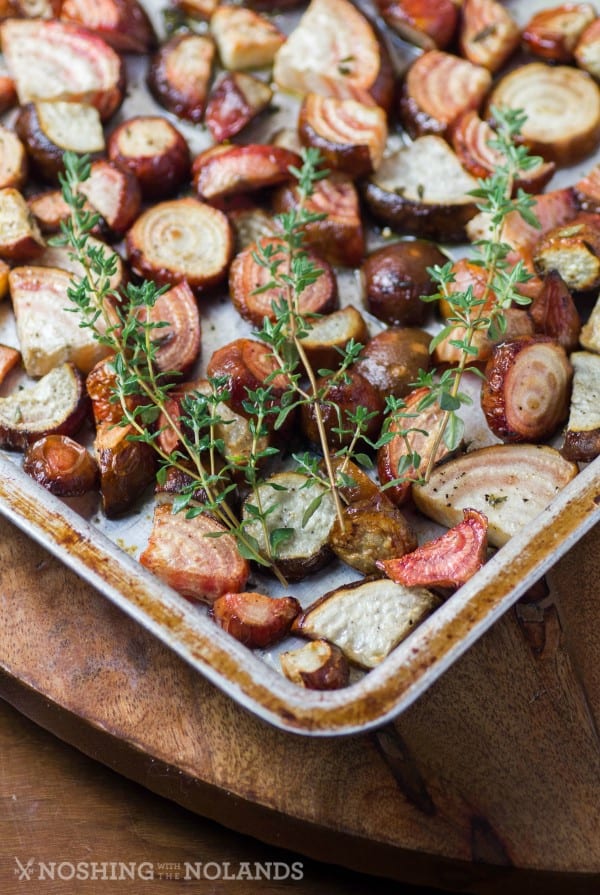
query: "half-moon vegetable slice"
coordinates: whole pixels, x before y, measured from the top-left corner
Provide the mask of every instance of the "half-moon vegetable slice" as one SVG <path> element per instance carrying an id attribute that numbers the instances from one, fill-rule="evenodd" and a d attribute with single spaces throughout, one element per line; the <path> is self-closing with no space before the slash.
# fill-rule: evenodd
<path id="1" fill-rule="evenodd" d="M 521 36 L 519 27 L 508 11 L 497 0 L 465 0 L 463 7 L 459 40 L 461 52 L 470 62 L 483 66 L 493 72 L 497 71 L 519 46 Z"/>
<path id="2" fill-rule="evenodd" d="M 172 37 L 164 44 L 152 59 L 148 76 L 148 86 L 157 101 L 173 114 L 196 123 L 202 121 L 215 55 L 215 47 L 213 41 L 207 36 L 186 32 Z"/>
<path id="3" fill-rule="evenodd" d="M 81 25 L 98 35 L 118 52 L 133 53 L 146 53 L 155 46 L 157 38 L 150 20 L 143 6 L 136 0 L 96 0 L 92 3 L 87 0 L 62 0 L 60 15 L 61 19 Z"/>
<path id="4" fill-rule="evenodd" d="M 552 62 L 568 63 L 572 62 L 575 48 L 584 31 L 596 18 L 596 12 L 591 3 L 567 3 L 536 12 L 524 27 L 522 37 L 524 45 L 530 53 Z"/>

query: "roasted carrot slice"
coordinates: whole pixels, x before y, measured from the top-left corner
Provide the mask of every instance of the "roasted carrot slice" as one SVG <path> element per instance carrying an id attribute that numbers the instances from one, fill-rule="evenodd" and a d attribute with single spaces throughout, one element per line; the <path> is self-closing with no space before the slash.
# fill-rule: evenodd
<path id="1" fill-rule="evenodd" d="M 404 39 L 426 50 L 433 49 L 445 49 L 451 42 L 455 32 L 459 18 L 458 5 L 450 0 L 378 0 L 377 5 L 386 23 Z"/>
<path id="2" fill-rule="evenodd" d="M 110 159 L 121 168 L 125 168 L 136 177 L 144 197 L 153 199 L 164 198 L 174 194 L 189 176 L 191 160 L 187 142 L 182 135 L 166 118 L 148 115 L 131 118 L 121 123 L 111 134 L 108 141 L 108 154 Z"/>
<path id="3" fill-rule="evenodd" d="M 177 116 L 195 122 L 200 122 L 203 118 L 215 54 L 214 42 L 207 36 L 190 33 L 176 35 L 166 42 L 152 59 L 148 76 L 148 86 L 159 103 Z"/>
<path id="4" fill-rule="evenodd" d="M 0 384 L 4 381 L 11 370 L 19 363 L 21 356 L 19 351 L 11 347 L 1 344 L 0 345 Z"/>
<path id="5" fill-rule="evenodd" d="M 209 202 L 215 202 L 233 194 L 255 190 L 285 182 L 291 179 L 290 167 L 302 165 L 298 155 L 283 148 L 260 144 L 248 144 L 243 146 L 219 146 L 201 153 L 194 160 L 192 166 L 194 185 L 200 198 Z"/>
<path id="6" fill-rule="evenodd" d="M 47 435 L 31 444 L 24 455 L 23 470 L 54 495 L 68 497 L 83 495 L 96 487 L 99 475 L 97 463 L 82 445 L 65 435 Z"/>
<path id="7" fill-rule="evenodd" d="M 243 592 L 239 593 L 227 593 L 219 597 L 212 605 L 211 614 L 217 624 L 235 638 L 250 648 L 264 648 L 280 640 L 288 631 L 295 618 L 300 614 L 301 606 L 295 598 L 290 596 L 274 598 L 255 592 Z"/>
<path id="8" fill-rule="evenodd" d="M 462 13 L 459 41 L 462 54 L 472 63 L 482 66 L 495 73 L 507 60 L 518 47 L 520 42 L 520 29 L 508 11 L 496 0 L 465 0 Z"/>
<path id="9" fill-rule="evenodd" d="M 61 19 L 83 26 L 103 39 L 118 52 L 137 53 L 147 53 L 156 46 L 157 38 L 150 20 L 142 5 L 136 0 L 95 0 L 92 4 L 84 0 L 62 0 L 60 15 Z"/>
<path id="10" fill-rule="evenodd" d="M 596 11 L 590 3 L 573 4 L 569 3 L 538 11 L 532 17 L 523 29 L 522 38 L 525 47 L 533 54 L 551 62 L 572 63 L 575 48 L 584 31 L 596 18 Z"/>

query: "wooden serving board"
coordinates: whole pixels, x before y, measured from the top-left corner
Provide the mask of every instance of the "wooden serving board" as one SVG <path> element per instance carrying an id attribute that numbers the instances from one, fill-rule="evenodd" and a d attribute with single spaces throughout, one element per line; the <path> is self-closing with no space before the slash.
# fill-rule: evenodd
<path id="1" fill-rule="evenodd" d="M 241 709 L 9 523 L 0 519 L 0 695 L 48 730 L 146 787 L 231 828 L 323 860 L 405 881 L 465 891 L 505 894 L 507 885 L 534 892 L 598 892 L 600 885 L 600 753 L 597 726 L 600 713 L 600 526 L 589 533 L 553 571 L 554 602 L 520 604 L 505 616 L 412 707 L 393 724 L 371 734 L 348 738 L 306 738 L 275 730 Z"/>

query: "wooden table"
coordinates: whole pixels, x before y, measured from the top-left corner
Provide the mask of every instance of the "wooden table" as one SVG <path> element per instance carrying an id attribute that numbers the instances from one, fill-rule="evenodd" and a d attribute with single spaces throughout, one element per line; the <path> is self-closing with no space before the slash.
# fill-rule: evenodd
<path id="1" fill-rule="evenodd" d="M 508 614 L 399 720 L 374 734 L 344 739 L 308 739 L 276 731 L 244 712 L 5 521 L 0 522 L 0 695 L 42 726 L 109 767 L 195 813 L 158 800 L 38 730 L 5 706 L 0 721 L 2 798 L 0 891 L 15 892 L 15 858 L 57 862 L 146 861 L 153 865 L 202 861 L 305 861 L 276 851 L 275 845 L 359 871 L 455 891 L 498 893 L 506 891 L 592 893 L 600 889 L 600 755 L 596 725 L 600 709 L 600 632 L 597 603 L 600 596 L 600 530 L 593 531 L 553 572 L 557 601 L 523 604 Z M 355 874 L 336 873 L 306 860 L 306 879 L 292 883 L 238 882 L 186 883 L 185 891 L 289 891 L 366 892 L 374 888 Z M 76 892 L 152 891 L 168 884 L 156 878 L 153 883 L 80 882 Z M 220 831 L 203 816 L 260 839 L 265 846 Z M 74 893 L 73 882 L 58 880 L 46 891 Z"/>

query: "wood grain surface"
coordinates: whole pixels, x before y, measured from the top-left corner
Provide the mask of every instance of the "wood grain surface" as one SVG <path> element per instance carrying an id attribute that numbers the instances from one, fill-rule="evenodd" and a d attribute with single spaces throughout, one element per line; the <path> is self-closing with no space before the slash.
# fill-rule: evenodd
<path id="1" fill-rule="evenodd" d="M 247 714 L 6 522 L 0 522 L 0 694 L 51 731 L 93 757 L 185 807 L 259 839 L 350 868 L 410 882 L 472 892 L 506 893 L 507 884 L 531 892 L 598 892 L 600 885 L 600 755 L 597 732 L 598 691 L 592 695 L 600 650 L 597 600 L 600 577 L 600 530 L 590 533 L 554 573 L 558 599 L 519 605 L 488 632 L 447 674 L 395 723 L 371 735 L 341 739 L 309 739 L 280 732 Z"/>

